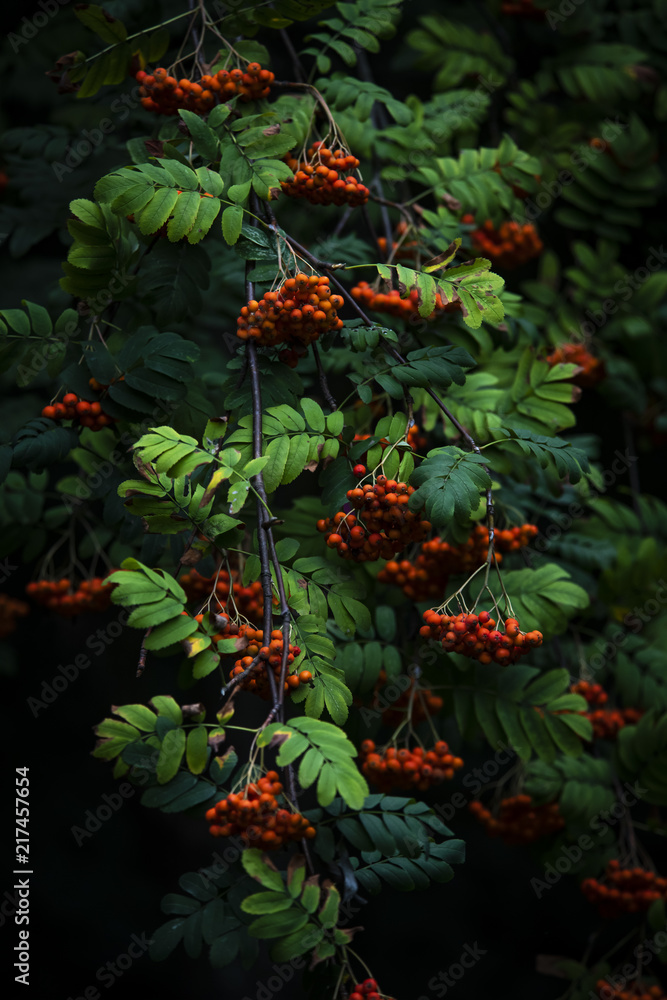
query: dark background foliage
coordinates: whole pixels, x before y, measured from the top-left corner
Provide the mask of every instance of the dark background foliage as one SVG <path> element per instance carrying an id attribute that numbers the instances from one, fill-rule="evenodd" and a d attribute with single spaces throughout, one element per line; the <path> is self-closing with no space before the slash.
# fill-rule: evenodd
<path id="1" fill-rule="evenodd" d="M 117 608 L 106 615 L 67 622 L 34 611 L 16 635 L 16 663 L 6 662 L 1 684 L 3 795 L 10 802 L 14 767 L 31 767 L 31 815 L 33 996 L 75 1000 L 93 986 L 122 993 L 205 1000 L 257 997 L 257 984 L 272 974 L 268 959 L 245 974 L 235 965 L 216 972 L 205 961 L 191 961 L 180 949 L 162 965 L 143 955 L 116 981 L 95 979 L 99 969 L 126 952 L 133 934 L 149 936 L 160 923 L 159 898 L 175 888 L 180 874 L 210 865 L 216 847 L 205 827 L 181 816 L 169 816 L 141 807 L 135 793 L 89 836 L 80 832 L 89 818 L 118 790 L 110 768 L 88 756 L 93 744 L 92 726 L 115 704 L 147 701 L 152 695 L 174 690 L 176 667 L 165 661 L 154 662 L 139 681 L 134 680 L 139 634 L 126 630 L 100 654 L 97 634 L 117 618 Z M 529 851 L 489 840 L 464 808 L 456 811 L 451 828 L 467 842 L 467 861 L 449 885 L 406 896 L 388 892 L 374 899 L 357 920 L 365 929 L 358 945 L 371 969 L 382 969 L 382 981 L 402 1000 L 434 995 L 428 981 L 457 961 L 465 945 L 477 943 L 486 955 L 450 992 L 460 999 L 489 995 L 556 998 L 565 989 L 565 981 L 539 975 L 535 969 L 536 954 L 580 957 L 597 925 L 574 880 L 564 879 L 538 900 L 529 882 L 541 869 Z M 57 93 L 45 73 L 61 53 L 84 47 L 89 38 L 65 4 L 36 37 L 14 51 L 5 42 L 0 125 L 3 131 L 20 126 L 45 124 L 73 132 L 95 128 L 111 99 L 106 90 L 84 103 Z M 13 258 L 1 247 L 3 304 L 31 301 L 65 307 L 69 297 L 51 290 L 63 255 L 64 218 L 35 244 L 28 257 Z M 94 180 L 123 161 L 122 142 L 147 130 L 149 116 L 141 110 L 119 126 L 65 181 L 75 196 L 90 197 Z M 399 33 L 372 63 L 377 82 L 398 94 L 430 95 L 430 75 L 416 70 Z M 5 202 L 27 213 L 36 229 L 49 224 L 51 203 L 66 204 L 59 182 L 46 170 L 18 192 L 10 183 Z M 579 404 L 577 433 L 601 435 L 603 465 L 624 442 L 620 410 L 602 413 L 593 395 Z M 552 35 L 523 22 L 508 27 L 520 77 L 533 75 L 547 55 Z M 4 382 L 0 418 L 8 435 L 42 407 L 40 388 L 46 377 L 20 392 Z M 124 0 L 108 4 L 129 26 L 150 24 L 171 16 L 176 4 Z M 91 661 L 51 704 L 31 710 L 29 698 L 43 699 L 44 688 L 82 651 Z M 645 258 L 643 248 L 661 240 L 662 219 L 648 212 L 640 248 L 627 242 L 621 260 L 629 269 Z M 641 485 L 648 494 L 659 491 L 665 449 L 655 455 L 642 440 Z M 461 787 L 462 778 L 491 757 L 482 744 L 466 753 L 466 768 L 436 799 L 445 803 Z M 15 929 L 7 916 L 0 927 L 3 944 L 3 981 L 14 985 L 11 968 Z M 20 596 L 32 570 L 9 557 L 7 591 Z M 8 31 L 17 31 L 40 5 L 22 4 L 5 10 Z M 570 235 L 548 221 L 541 234 L 559 252 Z M 316 217 L 301 239 L 314 242 L 334 217 L 333 212 Z M 443 6 L 429 0 L 409 0 L 410 21 Z M 284 79 L 291 70 L 286 53 L 273 45 L 275 75 Z M 11 854 L 4 853 L 3 883 L 11 898 Z M 607 29 L 615 7 L 599 5 L 600 31 Z M 303 995 L 293 979 L 276 995 L 287 998 Z M 5 809 L 4 827 L 11 830 L 10 808 Z M 212 348 L 216 348 L 216 330 L 208 329 Z M 291 33 L 296 41 L 304 29 L 297 24 Z M 532 264 L 514 280 L 534 274 Z M 481 145 L 492 139 L 482 131 Z"/>

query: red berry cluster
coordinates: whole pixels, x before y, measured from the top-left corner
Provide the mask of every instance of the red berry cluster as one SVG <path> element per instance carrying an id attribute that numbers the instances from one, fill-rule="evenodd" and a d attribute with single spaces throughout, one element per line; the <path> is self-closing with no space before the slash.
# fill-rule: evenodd
<path id="1" fill-rule="evenodd" d="M 396 225 L 395 234 L 398 238 L 398 242 L 393 240 L 391 249 L 394 260 L 415 260 L 417 255 L 416 250 L 418 243 L 416 240 L 400 242 L 400 238 L 408 231 L 408 223 L 403 220 Z M 378 237 L 377 242 L 378 247 L 384 256 L 388 256 L 387 245 L 387 241 L 385 237 Z"/>
<path id="2" fill-rule="evenodd" d="M 530 222 L 523 225 L 513 221 L 504 221 L 497 231 L 490 219 L 481 227 L 470 233 L 474 251 L 483 254 L 494 262 L 496 266 L 504 268 L 513 268 L 525 263 L 542 252 L 543 245 L 534 226 Z M 474 215 L 466 214 L 461 219 L 462 223 L 470 224 L 474 223 Z"/>
<path id="3" fill-rule="evenodd" d="M 284 789 L 275 771 L 270 771 L 255 783 L 251 783 L 242 792 L 230 794 L 206 812 L 206 818 L 210 825 L 210 833 L 215 837 L 239 836 L 247 846 L 260 847 L 265 850 L 277 850 L 287 842 L 313 838 L 316 834 L 315 828 L 299 813 L 294 813 L 279 807 L 277 797 Z"/>
<path id="4" fill-rule="evenodd" d="M 593 386 L 605 377 L 605 372 L 602 363 L 587 350 L 582 344 L 564 343 L 550 353 L 545 359 L 551 368 L 560 363 L 569 363 L 578 365 L 582 370 L 572 378 L 572 382 L 584 388 Z"/>
<path id="5" fill-rule="evenodd" d="M 412 726 L 417 725 L 428 717 L 437 714 L 442 708 L 443 700 L 440 696 L 434 695 L 430 689 L 417 687 L 412 697 L 412 693 L 415 686 L 415 680 L 410 677 L 410 686 L 399 694 L 392 704 L 382 711 L 381 719 L 384 724 L 391 727 L 396 727 L 405 720 L 412 700 L 410 719 Z M 378 708 L 381 704 L 380 690 L 387 683 L 387 675 L 385 670 L 381 668 L 374 691 L 374 700 L 371 704 L 371 708 Z"/>
<path id="6" fill-rule="evenodd" d="M 536 630 L 525 633 L 521 632 L 518 621 L 514 618 L 505 619 L 504 633 L 497 630 L 495 621 L 487 611 L 481 611 L 479 615 L 462 612 L 457 615 L 447 615 L 431 609 L 424 612 L 423 617 L 426 624 L 420 628 L 420 635 L 425 638 L 439 638 L 446 652 L 455 652 L 487 664 L 493 662 L 500 664 L 514 663 L 523 655 L 527 655 L 532 648 L 540 646 L 543 640 L 542 633 Z"/>
<path id="7" fill-rule="evenodd" d="M 594 738 L 614 740 L 617 736 L 619 731 L 628 724 L 635 724 L 641 717 L 643 713 L 634 708 L 622 709 L 609 709 L 601 707 L 608 702 L 608 696 L 599 684 L 594 684 L 581 680 L 571 687 L 571 692 L 583 695 L 591 708 L 591 711 L 578 713 L 591 720 Z"/>
<path id="8" fill-rule="evenodd" d="M 390 560 L 377 576 L 380 582 L 399 585 L 410 599 L 418 601 L 441 596 L 446 588 L 450 576 L 471 572 L 488 559 L 489 529 L 482 525 L 476 525 L 465 543 L 453 546 L 437 537 L 422 543 L 418 556 L 412 561 L 404 559 L 400 563 Z M 502 552 L 512 552 L 528 544 L 538 533 L 537 526 L 525 524 L 520 527 L 494 532 L 494 547 L 498 564 L 502 561 Z"/>
<path id="9" fill-rule="evenodd" d="M 5 637 L 14 632 L 17 626 L 16 619 L 27 616 L 30 610 L 29 605 L 22 601 L 13 598 L 6 594 L 0 593 L 0 639 Z"/>
<path id="10" fill-rule="evenodd" d="M 469 808 L 478 820 L 482 822 L 490 836 L 499 836 L 508 845 L 526 845 L 564 828 L 565 822 L 559 811 L 558 802 L 538 806 L 533 804 L 531 797 L 527 795 L 518 795 L 502 800 L 496 818 L 478 799 L 471 802 Z"/>
<path id="11" fill-rule="evenodd" d="M 666 1000 L 667 996 L 659 985 L 653 985 L 649 986 L 639 981 L 628 984 L 622 988 L 615 986 L 606 979 L 601 979 L 595 984 L 600 1000 Z"/>
<path id="12" fill-rule="evenodd" d="M 408 509 L 408 501 L 415 488 L 380 475 L 374 485 L 369 484 L 347 491 L 347 498 L 351 506 L 359 511 L 359 516 L 339 511 L 331 518 L 322 519 L 317 522 L 317 530 L 326 535 L 326 543 L 331 548 L 336 548 L 339 555 L 345 559 L 353 559 L 358 562 L 373 561 L 382 558 L 388 559 L 411 542 L 422 540 L 431 529 L 431 523 L 420 519 L 421 515 Z"/>
<path id="13" fill-rule="evenodd" d="M 239 579 L 239 572 L 233 568 L 230 575 L 226 569 L 210 577 L 201 576 L 195 569 L 180 578 L 179 582 L 186 594 L 189 601 L 199 601 L 208 599 L 213 592 L 221 605 L 226 605 L 232 595 L 232 603 L 242 617 L 253 618 L 261 614 L 263 607 L 263 594 L 261 581 L 255 581 L 244 587 Z"/>
<path id="14" fill-rule="evenodd" d="M 98 431 L 116 421 L 116 419 L 103 412 L 102 405 L 99 401 L 91 402 L 81 399 L 75 393 L 66 393 L 61 402 L 45 406 L 41 412 L 41 416 L 57 421 L 64 420 L 71 420 L 94 431 Z"/>
<path id="15" fill-rule="evenodd" d="M 339 148 L 331 149 L 324 146 L 322 142 L 316 142 L 307 150 L 306 159 L 300 161 L 292 157 L 286 158 L 286 162 L 294 174 L 293 180 L 280 182 L 283 192 L 291 197 L 307 199 L 310 203 L 318 205 L 347 205 L 354 207 L 367 204 L 369 191 L 350 171 L 358 169 L 359 159 Z"/>
<path id="16" fill-rule="evenodd" d="M 373 287 L 363 280 L 351 289 L 351 294 L 355 300 L 365 307 L 381 313 L 385 313 L 400 318 L 407 318 L 418 314 L 419 300 L 419 294 L 416 289 L 412 289 L 406 298 L 402 298 L 398 289 L 391 289 L 385 293 L 376 292 Z M 432 313 L 426 318 L 432 320 L 444 313 L 460 310 L 460 304 L 458 300 L 444 305 L 440 293 L 436 293 L 435 307 Z"/>
<path id="17" fill-rule="evenodd" d="M 615 859 L 608 863 L 604 876 L 605 882 L 592 878 L 585 879 L 581 884 L 582 891 L 587 900 L 597 906 L 600 916 L 604 918 L 614 918 L 624 913 L 633 913 L 646 911 L 655 900 L 667 899 L 667 879 L 657 876 L 654 872 L 637 867 L 630 869 L 621 868 L 620 862 Z"/>
<path id="18" fill-rule="evenodd" d="M 379 994 L 379 988 L 377 982 L 370 978 L 361 983 L 356 984 L 352 987 L 352 991 L 349 996 L 349 1000 L 393 1000 L 393 998 L 387 997 L 383 994 Z"/>
<path id="19" fill-rule="evenodd" d="M 244 634 L 250 640 L 242 658 L 237 659 L 229 675 L 230 680 L 243 673 L 251 667 L 257 656 L 262 662 L 257 663 L 240 684 L 241 688 L 257 694 L 265 700 L 270 699 L 270 687 L 267 669 L 272 669 L 276 682 L 280 680 L 283 646 L 282 630 L 271 631 L 269 646 L 263 646 L 263 631 L 246 625 Z M 294 690 L 302 684 L 308 683 L 313 679 L 310 671 L 305 670 L 298 673 L 288 673 L 284 683 L 284 692 Z M 299 647 L 289 644 L 287 663 L 288 669 L 301 651 Z"/>
<path id="20" fill-rule="evenodd" d="M 455 771 L 460 769 L 464 763 L 462 759 L 451 754 L 448 745 L 445 741 L 438 741 L 432 750 L 425 751 L 420 745 L 413 750 L 406 748 L 387 747 L 383 753 L 377 753 L 375 743 L 371 740 L 364 740 L 361 745 L 361 771 L 369 781 L 373 783 L 383 792 L 388 792 L 392 789 L 402 789 L 426 791 L 432 786 L 453 778 Z"/>
<path id="21" fill-rule="evenodd" d="M 237 336 L 243 340 L 254 339 L 258 344 L 270 346 L 280 343 L 294 343 L 306 346 L 328 331 L 342 329 L 343 321 L 338 318 L 337 311 L 343 304 L 343 297 L 331 293 L 328 277 L 299 273 L 293 278 L 287 279 L 277 291 L 265 293 L 260 301 L 252 300 L 242 307 L 237 323 Z"/>
<path id="22" fill-rule="evenodd" d="M 64 617 L 73 617 L 83 612 L 103 612 L 109 607 L 112 585 L 105 585 L 105 577 L 94 577 L 80 582 L 76 588 L 68 577 L 52 581 L 45 580 L 33 581 L 26 586 L 26 593 L 38 604 L 42 605 Z"/>
<path id="23" fill-rule="evenodd" d="M 187 79 L 178 80 L 169 74 L 167 69 L 160 67 L 150 73 L 141 70 L 136 73 L 136 78 L 140 85 L 141 104 L 147 110 L 164 115 L 176 115 L 181 108 L 205 115 L 217 102 L 229 100 L 239 94 L 244 102 L 266 97 L 270 94 L 270 85 L 275 78 L 272 72 L 261 67 L 259 63 L 250 63 L 246 69 L 221 70 L 214 75 L 203 75 L 198 83 Z"/>

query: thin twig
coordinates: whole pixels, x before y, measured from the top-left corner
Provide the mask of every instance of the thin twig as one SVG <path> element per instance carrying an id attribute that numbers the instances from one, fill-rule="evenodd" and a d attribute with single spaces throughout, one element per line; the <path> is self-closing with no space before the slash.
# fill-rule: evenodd
<path id="1" fill-rule="evenodd" d="M 281 39 L 290 57 L 294 73 L 300 83 L 305 83 L 306 79 L 306 75 L 300 59 L 286 30 L 281 28 L 280 33 Z"/>
<path id="2" fill-rule="evenodd" d="M 337 223 L 332 235 L 336 237 L 340 236 L 352 213 L 353 209 L 348 205 L 340 217 L 338 223 Z"/>
<path id="3" fill-rule="evenodd" d="M 261 472 L 250 479 L 256 492 L 257 536 L 260 564 L 260 577 L 264 597 L 263 634 L 264 645 L 269 646 L 272 627 L 272 610 L 273 592 L 267 536 L 261 525 L 265 518 L 266 494 Z M 262 457 L 262 416 L 261 393 L 256 344 L 250 340 L 245 343 L 252 386 L 253 436 L 253 458 Z M 277 710 L 279 703 L 277 696 L 276 683 L 273 670 L 268 663 L 266 669 L 273 705 Z M 253 297 L 252 282 L 246 281 L 246 289 L 249 302 Z M 246 262 L 246 272 L 248 269 L 248 262 Z"/>
<path id="4" fill-rule="evenodd" d="M 628 468 L 632 500 L 633 509 L 639 520 L 643 531 L 647 533 L 647 529 L 639 501 L 639 497 L 641 493 L 638 466 L 636 461 L 631 461 Z M 623 419 L 625 442 L 627 454 L 632 460 L 635 447 L 634 434 L 628 416 L 624 414 Z"/>
<path id="5" fill-rule="evenodd" d="M 145 644 L 146 640 L 151 633 L 153 627 L 149 627 L 144 634 L 142 638 L 138 663 L 136 675 L 136 679 L 140 678 L 144 671 L 146 666 L 147 650 Z"/>

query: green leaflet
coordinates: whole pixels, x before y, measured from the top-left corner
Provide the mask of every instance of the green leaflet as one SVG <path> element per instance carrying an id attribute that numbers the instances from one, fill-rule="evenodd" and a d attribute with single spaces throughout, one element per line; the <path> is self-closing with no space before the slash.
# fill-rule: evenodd
<path id="1" fill-rule="evenodd" d="M 235 244 L 240 236 L 243 219 L 243 207 L 236 205 L 226 207 L 222 214 L 222 230 L 225 241 L 230 245 Z"/>
<path id="2" fill-rule="evenodd" d="M 667 713 L 652 710 L 645 713 L 636 725 L 624 727 L 618 735 L 616 750 L 616 761 L 621 773 L 629 778 L 637 776 L 639 784 L 646 790 L 641 797 L 653 805 L 663 805 L 667 803 L 667 782 L 665 778 L 665 765 L 667 761 Z"/>
<path id="3" fill-rule="evenodd" d="M 590 599 L 585 590 L 577 584 L 573 583 L 568 573 L 561 567 L 553 563 L 548 563 L 534 570 L 529 569 L 512 571 L 503 575 L 504 584 L 521 627 L 525 631 L 537 628 L 547 637 L 564 631 L 568 619 L 579 611 L 588 607 Z"/>
<path id="4" fill-rule="evenodd" d="M 504 308 L 496 293 L 502 289 L 504 282 L 501 277 L 488 271 L 489 262 L 476 260 L 474 273 L 468 265 L 448 268 L 436 279 L 426 272 L 417 272 L 402 265 L 375 264 L 379 273 L 387 282 L 392 280 L 392 267 L 396 268 L 397 286 L 404 297 L 412 290 L 417 290 L 419 297 L 419 315 L 426 319 L 433 314 L 437 292 L 439 291 L 444 302 L 460 301 L 464 324 L 476 330 L 485 319 L 497 325 L 504 317 Z"/>
<path id="5" fill-rule="evenodd" d="M 157 764 L 157 774 L 158 780 L 162 785 L 175 776 L 179 769 L 186 746 L 186 735 L 184 730 L 179 728 L 168 732 L 163 739 Z"/>
<path id="6" fill-rule="evenodd" d="M 444 882 L 448 881 L 455 875 L 451 865 L 464 861 L 463 842 L 454 840 L 429 845 L 420 856 L 413 858 L 397 856 L 372 860 L 373 855 L 363 852 L 361 859 L 353 858 L 352 863 L 355 870 L 355 876 L 363 888 L 372 894 L 379 892 L 384 882 L 398 891 L 410 891 L 427 888 L 431 881 Z"/>
<path id="7" fill-rule="evenodd" d="M 415 471 L 412 476 L 412 483 L 418 487 L 409 500 L 410 510 L 418 511 L 425 505 L 426 516 L 436 527 L 447 526 L 452 519 L 461 524 L 468 524 L 470 517 L 479 507 L 482 495 L 491 485 L 491 479 L 484 466 L 485 462 L 483 457 L 473 452 L 465 452 L 453 445 L 433 450 Z"/>
<path id="8" fill-rule="evenodd" d="M 305 789 L 318 780 L 317 792 L 319 801 L 326 804 L 332 800 L 337 790 L 343 799 L 353 808 L 360 808 L 369 789 L 364 779 L 349 758 L 356 756 L 356 749 L 339 727 L 315 718 L 302 717 L 291 720 L 290 724 L 273 723 L 264 729 L 258 739 L 259 746 L 267 746 L 275 736 L 287 737 L 281 744 L 277 759 L 279 766 L 285 758 L 290 761 L 299 757 L 309 747 L 299 770 L 299 782 Z M 289 750 L 290 740 L 296 740 L 297 751 Z"/>
<path id="9" fill-rule="evenodd" d="M 525 787 L 526 791 L 539 804 L 558 801 L 560 810 L 568 824 L 585 824 L 611 806 L 615 797 L 612 785 L 612 771 L 609 762 L 586 755 L 576 758 L 559 756 L 551 764 L 533 760 L 527 765 Z"/>
<path id="10" fill-rule="evenodd" d="M 532 456 L 537 459 L 543 469 L 551 462 L 555 465 L 560 478 L 568 478 L 570 482 L 575 483 L 579 482 L 583 472 L 588 471 L 589 466 L 587 457 L 583 451 L 573 447 L 571 443 L 557 437 L 552 438 L 535 434 L 525 429 L 506 427 L 495 427 L 488 429 L 495 439 L 506 435 L 508 445 L 512 442 L 524 453 Z M 500 442 L 499 447 L 508 447 Z"/>
<path id="11" fill-rule="evenodd" d="M 492 748 L 508 746 L 525 762 L 535 755 L 548 763 L 554 761 L 559 752 L 579 758 L 584 752 L 583 742 L 591 739 L 591 723 L 576 712 L 585 710 L 585 704 L 579 697 L 569 694 L 570 678 L 567 669 L 553 669 L 542 674 L 519 661 L 499 671 L 478 663 L 468 675 L 474 674 L 474 692 L 460 687 L 461 675 L 452 667 L 446 667 L 445 679 L 454 686 L 453 703 L 459 730 L 464 737 L 471 736 L 478 724 Z"/>

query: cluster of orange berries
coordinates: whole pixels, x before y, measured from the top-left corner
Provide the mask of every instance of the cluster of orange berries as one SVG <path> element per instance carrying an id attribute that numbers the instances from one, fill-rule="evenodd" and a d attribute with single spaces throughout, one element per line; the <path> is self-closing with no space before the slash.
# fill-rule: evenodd
<path id="1" fill-rule="evenodd" d="M 642 713 L 638 710 L 633 708 L 623 709 L 607 709 L 603 708 L 609 697 L 599 684 L 594 684 L 581 680 L 571 687 L 571 692 L 583 695 L 591 708 L 591 711 L 578 713 L 591 720 L 594 738 L 615 740 L 619 731 L 628 724 L 635 724 L 641 717 Z"/>
<path id="2" fill-rule="evenodd" d="M 343 321 L 338 318 L 337 311 L 343 304 L 343 297 L 331 293 L 328 277 L 299 273 L 293 278 L 287 279 L 277 291 L 265 293 L 260 301 L 252 300 L 242 307 L 237 323 L 237 336 L 244 340 L 253 339 L 260 345 L 272 346 L 278 343 L 290 342 L 306 346 L 328 331 L 342 329 Z"/>
<path id="3" fill-rule="evenodd" d="M 157 114 L 174 115 L 182 108 L 204 115 L 219 101 L 225 101 L 239 95 L 244 102 L 266 97 L 270 94 L 270 85 L 275 79 L 274 74 L 255 62 L 248 65 L 245 72 L 240 69 L 222 70 L 213 75 L 203 75 L 198 83 L 185 78 L 177 81 L 163 66 L 156 69 L 151 74 L 139 69 L 135 76 L 140 85 L 141 104 L 144 108 Z"/>
<path id="4" fill-rule="evenodd" d="M 234 666 L 229 675 L 231 680 L 251 668 L 247 676 L 240 684 L 241 688 L 257 694 L 265 700 L 270 699 L 270 685 L 268 672 L 271 668 L 277 685 L 280 679 L 283 649 L 283 636 L 281 630 L 272 630 L 268 647 L 263 645 L 263 631 L 245 625 L 244 634 L 249 640 L 244 656 L 236 660 Z M 304 670 L 298 673 L 287 673 L 283 687 L 286 693 L 312 681 L 311 671 Z M 288 648 L 287 663 L 288 669 L 302 650 L 290 643 Z M 258 656 L 262 662 L 254 663 Z"/>
<path id="5" fill-rule="evenodd" d="M 420 745 L 413 750 L 406 748 L 387 747 L 382 754 L 377 752 L 375 744 L 372 740 L 364 740 L 361 745 L 361 770 L 367 779 L 373 783 L 382 791 L 387 792 L 394 788 L 425 791 L 445 780 L 451 780 L 456 770 L 462 768 L 464 763 L 462 759 L 451 755 L 448 744 L 444 741 L 438 741 L 432 750 L 425 751 Z"/>
<path id="6" fill-rule="evenodd" d="M 405 220 L 401 220 L 396 227 L 395 234 L 398 238 L 398 242 L 393 240 L 391 248 L 394 260 L 414 260 L 416 257 L 416 250 L 418 243 L 416 240 L 400 242 L 400 238 L 408 231 L 408 225 Z M 384 237 L 378 237 L 377 242 L 378 247 L 385 256 L 388 256 L 387 245 L 387 239 Z"/>
<path id="7" fill-rule="evenodd" d="M 382 711 L 381 719 L 384 725 L 395 727 L 405 720 L 409 711 L 411 725 L 417 725 L 428 717 L 437 714 L 442 708 L 443 700 L 440 696 L 434 695 L 430 689 L 417 687 L 412 696 L 416 683 L 414 678 L 410 678 L 410 686 L 399 694 L 392 704 Z M 380 690 L 387 681 L 387 675 L 385 670 L 381 668 L 374 692 L 375 698 L 370 708 L 375 708 L 381 705 Z"/>
<path id="8" fill-rule="evenodd" d="M 422 543 L 418 556 L 413 560 L 389 561 L 378 575 L 379 582 L 401 586 L 406 596 L 415 601 L 420 601 L 442 595 L 450 576 L 471 572 L 488 558 L 489 529 L 482 525 L 475 525 L 467 541 L 459 545 L 452 545 L 437 537 Z M 494 547 L 497 563 L 502 561 L 502 552 L 513 552 L 529 544 L 530 540 L 538 534 L 538 528 L 530 523 L 518 527 L 494 532 Z"/>
<path id="9" fill-rule="evenodd" d="M 349 996 L 349 1000 L 393 1000 L 393 998 L 385 997 L 385 994 L 380 994 L 377 982 L 374 979 L 370 978 L 361 983 L 355 984 Z"/>
<path id="10" fill-rule="evenodd" d="M 430 522 L 419 519 L 421 514 L 408 510 L 408 501 L 415 488 L 380 475 L 374 485 L 369 484 L 347 491 L 347 497 L 352 507 L 360 511 L 358 519 L 354 514 L 339 511 L 331 518 L 322 519 L 317 522 L 317 530 L 325 534 L 327 547 L 336 548 L 340 557 L 361 562 L 372 561 L 382 558 L 389 559 L 411 542 L 422 540 L 432 528 Z"/>
<path id="11" fill-rule="evenodd" d="M 631 869 L 622 869 L 618 860 L 614 859 L 608 863 L 605 873 L 606 884 L 594 878 L 586 878 L 581 884 L 582 891 L 587 900 L 597 906 L 599 914 L 604 918 L 614 918 L 624 913 L 635 913 L 647 910 L 655 900 L 667 899 L 667 879 L 657 876 L 654 872 L 638 867 Z"/>
<path id="12" fill-rule="evenodd" d="M 485 255 L 501 267 L 506 268 L 517 267 L 542 253 L 543 245 L 534 226 L 530 222 L 523 225 L 513 221 L 504 221 L 497 231 L 490 219 L 470 234 L 474 250 Z M 473 214 L 465 214 L 461 219 L 462 223 L 471 224 L 475 222 Z"/>
<path id="13" fill-rule="evenodd" d="M 227 604 L 231 593 L 233 603 L 241 615 L 248 618 L 254 617 L 263 611 L 263 592 L 261 582 L 256 580 L 244 587 L 240 581 L 238 571 L 232 568 L 231 574 L 225 569 L 209 577 L 203 577 L 195 569 L 181 577 L 179 582 L 186 594 L 189 601 L 199 601 L 207 599 L 213 592 L 221 605 Z"/>
<path id="14" fill-rule="evenodd" d="M 236 660 L 230 675 L 230 679 L 244 673 L 254 664 L 254 668 L 240 684 L 241 689 L 253 691 L 265 699 L 269 698 L 270 688 L 267 673 L 267 666 L 273 669 L 275 678 L 279 681 L 282 659 L 283 640 L 281 630 L 275 630 L 271 633 L 269 646 L 263 646 L 263 631 L 250 624 L 236 621 L 226 612 L 216 613 L 216 625 L 221 630 L 211 637 L 214 644 L 223 639 L 232 638 L 237 639 L 237 649 L 244 652 L 244 656 Z M 288 674 L 284 687 L 285 692 L 312 681 L 311 671 L 304 670 L 297 673 Z M 290 666 L 301 651 L 299 647 L 290 644 L 286 663 Z M 204 615 L 200 614 L 194 616 L 198 623 L 203 623 Z M 263 663 L 255 662 L 256 657 L 263 659 Z"/>
<path id="15" fill-rule="evenodd" d="M 400 318 L 408 318 L 418 314 L 419 300 L 419 293 L 416 289 L 412 289 L 406 298 L 402 298 L 398 289 L 391 289 L 385 293 L 378 292 L 367 282 L 361 281 L 351 289 L 351 294 L 354 299 L 366 308 Z M 456 311 L 460 309 L 460 302 L 457 300 L 447 304 L 444 304 L 439 291 L 436 295 L 434 310 L 426 319 L 433 320 L 443 313 Z"/>
<path id="16" fill-rule="evenodd" d="M 292 197 L 307 199 L 310 203 L 318 205 L 347 205 L 355 207 L 367 204 L 370 191 L 350 171 L 359 168 L 359 159 L 339 148 L 333 150 L 328 148 L 321 142 L 316 142 L 307 150 L 306 159 L 300 161 L 292 157 L 287 157 L 286 162 L 294 174 L 293 180 L 280 182 L 283 192 Z"/>
<path id="17" fill-rule="evenodd" d="M 558 802 L 538 806 L 534 805 L 530 796 L 522 794 L 501 801 L 496 818 L 478 799 L 471 802 L 469 808 L 474 815 L 485 827 L 489 836 L 500 836 L 506 845 L 526 845 L 563 828 L 565 822 L 559 811 Z"/>
<path id="18" fill-rule="evenodd" d="M 657 985 L 648 986 L 639 981 L 632 983 L 621 989 L 615 986 L 606 979 L 601 979 L 596 983 L 596 987 L 600 1000 L 665 1000 L 666 996 L 661 987 Z"/>
<path id="19" fill-rule="evenodd" d="M 13 632 L 16 628 L 17 624 L 16 619 L 28 615 L 29 611 L 29 605 L 22 601 L 13 598 L 3 592 L 0 596 L 0 638 L 4 638 Z"/>
<path id="20" fill-rule="evenodd" d="M 442 614 L 429 608 L 423 615 L 425 625 L 420 628 L 420 637 L 440 639 L 444 650 L 448 652 L 455 652 L 487 664 L 493 662 L 500 664 L 514 663 L 523 655 L 527 655 L 532 648 L 540 646 L 543 640 L 542 633 L 536 630 L 525 633 L 521 632 L 517 618 L 506 618 L 504 632 L 497 630 L 495 621 L 487 611 L 483 611 L 478 614 L 462 612 L 457 615 Z"/>
<path id="21" fill-rule="evenodd" d="M 238 638 L 238 649 L 244 649 L 249 645 L 259 641 L 260 646 L 264 633 L 248 623 L 233 620 L 227 612 L 215 612 L 215 622 L 220 631 L 212 636 L 212 641 L 216 643 L 224 638 Z M 195 620 L 201 623 L 204 617 L 203 613 L 195 616 Z"/>
<path id="22" fill-rule="evenodd" d="M 99 401 L 91 402 L 81 399 L 75 393 L 66 393 L 61 402 L 45 406 L 41 412 L 41 416 L 57 421 L 64 420 L 72 420 L 93 431 L 97 431 L 113 423 L 116 419 L 103 412 L 102 405 Z"/>
<path id="23" fill-rule="evenodd" d="M 210 833 L 215 837 L 238 836 L 249 847 L 260 847 L 265 850 L 276 850 L 289 841 L 311 839 L 316 836 L 316 830 L 303 815 L 280 808 L 276 797 L 284 789 L 275 771 L 270 771 L 255 783 L 249 784 L 242 792 L 230 794 L 206 812 L 206 818 L 210 825 Z"/>
<path id="24" fill-rule="evenodd" d="M 92 579 L 84 580 L 75 588 L 69 578 L 51 581 L 45 580 L 33 581 L 26 586 L 26 593 L 38 604 L 42 605 L 64 617 L 73 617 L 83 612 L 103 612 L 109 607 L 112 585 L 106 585 L 104 577 L 93 577 Z"/>
<path id="25" fill-rule="evenodd" d="M 578 365 L 583 370 L 572 377 L 572 382 L 582 387 L 591 387 L 604 378 L 604 369 L 602 363 L 588 351 L 582 344 L 564 343 L 548 355 L 546 360 L 551 368 L 560 363 L 570 363 Z"/>

